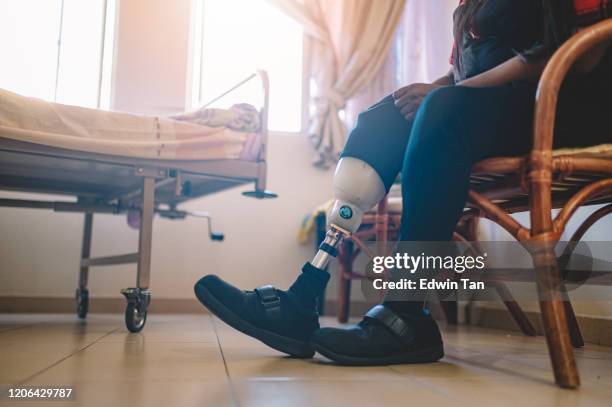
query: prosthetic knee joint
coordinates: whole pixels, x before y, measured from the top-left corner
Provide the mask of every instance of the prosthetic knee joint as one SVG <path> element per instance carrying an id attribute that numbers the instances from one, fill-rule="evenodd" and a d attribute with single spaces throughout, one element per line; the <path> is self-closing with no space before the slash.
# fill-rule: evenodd
<path id="1" fill-rule="evenodd" d="M 333 181 L 334 203 L 328 214 L 328 229 L 324 240 L 311 263 L 315 267 L 322 269 L 326 267 L 331 256 L 335 257 L 337 253 L 337 247 L 341 242 L 343 238 L 357 231 L 361 223 L 364 213 L 370 209 L 385 196 L 386 191 L 382 180 L 376 171 L 365 161 L 351 157 L 344 157 L 339 162 L 336 168 Z"/>

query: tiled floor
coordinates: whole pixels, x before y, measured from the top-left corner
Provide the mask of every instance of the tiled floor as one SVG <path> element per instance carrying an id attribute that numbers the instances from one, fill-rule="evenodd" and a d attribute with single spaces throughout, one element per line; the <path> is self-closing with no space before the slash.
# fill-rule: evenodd
<path id="1" fill-rule="evenodd" d="M 76 388 L 77 402 L 13 402 L 17 407 L 53 405 L 82 406 L 219 406 L 232 405 L 291 406 L 349 406 L 410 405 L 431 407 L 441 405 L 490 406 L 609 406 L 612 399 L 612 349 L 589 345 L 576 353 L 584 385 L 577 391 L 561 390 L 554 386 L 543 338 L 528 338 L 499 331 L 464 327 L 454 330 L 445 329 L 446 356 L 441 362 L 427 365 L 408 365 L 385 367 L 352 368 L 336 366 L 319 357 L 306 361 L 287 358 L 257 342 L 236 332 L 218 320 L 206 315 L 152 315 L 142 334 L 127 334 L 120 315 L 91 315 L 85 324 L 70 315 L 0 315 L 0 384 L 49 385 L 72 385 Z M 326 319 L 323 324 L 332 325 L 334 320 Z M 8 401 L 0 402 L 0 406 L 9 405 Z"/>

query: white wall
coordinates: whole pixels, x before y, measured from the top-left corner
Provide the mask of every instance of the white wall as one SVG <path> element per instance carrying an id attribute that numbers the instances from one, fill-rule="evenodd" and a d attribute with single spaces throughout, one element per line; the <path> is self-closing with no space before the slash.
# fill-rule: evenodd
<path id="1" fill-rule="evenodd" d="M 261 201 L 244 197 L 239 193 L 252 187 L 241 187 L 190 202 L 186 207 L 213 212 L 215 229 L 226 234 L 226 240 L 219 244 L 208 240 L 204 222 L 200 220 L 172 221 L 156 218 L 154 225 L 153 258 L 151 289 L 155 298 L 193 298 L 193 283 L 204 274 L 215 273 L 247 289 L 271 282 L 284 288 L 294 279 L 304 261 L 312 255 L 313 245 L 301 246 L 296 243 L 296 235 L 303 216 L 331 196 L 331 173 L 316 169 L 311 164 L 312 150 L 306 137 L 291 135 L 271 135 L 269 146 L 269 168 L 268 187 L 279 194 L 279 199 Z M 158 114 L 181 110 L 185 104 L 190 0 L 121 0 L 117 33 L 118 46 L 115 63 L 114 109 L 132 112 Z M 82 223 L 82 215 L 56 213 L 24 209 L 2 209 L 0 215 L 0 295 L 71 297 L 76 287 Z M 96 215 L 94 219 L 93 256 L 132 252 L 136 250 L 137 232 L 128 228 L 124 216 Z M 98 297 L 119 297 L 119 289 L 135 284 L 135 266 L 128 265 L 93 269 L 90 278 L 91 295 Z"/>

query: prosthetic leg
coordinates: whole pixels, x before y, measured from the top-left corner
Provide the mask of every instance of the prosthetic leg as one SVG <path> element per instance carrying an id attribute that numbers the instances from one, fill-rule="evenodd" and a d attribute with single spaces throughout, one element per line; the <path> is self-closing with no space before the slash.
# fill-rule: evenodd
<path id="1" fill-rule="evenodd" d="M 427 313 L 418 312 L 406 320 L 392 308 L 384 303 L 375 306 L 366 313 L 360 323 L 347 328 L 324 327 L 314 331 L 309 341 L 311 348 L 328 359 L 344 365 L 385 365 L 401 363 L 423 363 L 436 361 L 443 357 L 444 353 L 441 335 L 435 320 Z M 345 237 L 357 231 L 361 223 L 363 214 L 383 198 L 386 192 L 385 184 L 377 171 L 367 162 L 357 158 L 346 156 L 339 161 L 333 180 L 334 202 L 329 214 L 329 227 L 325 239 L 310 265 L 322 270 L 337 252 L 337 247 Z"/>
<path id="2" fill-rule="evenodd" d="M 338 164 L 334 175 L 333 186 L 335 202 L 329 214 L 330 225 L 325 238 L 314 258 L 303 266 L 302 272 L 288 290 L 279 290 L 269 285 L 259 287 L 254 290 L 246 291 L 241 290 L 213 275 L 206 275 L 196 283 L 194 290 L 197 297 L 207 309 L 234 328 L 263 342 L 273 348 L 295 357 L 306 358 L 312 357 L 314 353 L 310 344 L 310 337 L 319 327 L 318 315 L 316 311 L 316 299 L 329 280 L 329 275 L 324 269 L 332 257 L 336 256 L 338 246 L 344 238 L 357 230 L 364 214 L 377 202 L 384 197 L 386 191 L 382 180 L 373 167 L 361 159 L 350 157 L 343 157 Z"/>
<path id="3" fill-rule="evenodd" d="M 382 179 L 373 167 L 363 160 L 352 157 L 343 157 L 339 162 L 336 168 L 333 180 L 334 203 L 328 215 L 328 229 L 324 240 L 310 264 L 315 267 L 322 270 L 326 267 L 332 257 L 337 256 L 337 247 L 345 237 L 357 231 L 361 223 L 364 213 L 369 210 L 386 195 L 386 191 Z"/>
<path id="4" fill-rule="evenodd" d="M 325 269 L 331 258 L 337 255 L 338 246 L 344 238 L 357 231 L 365 213 L 384 197 L 401 168 L 411 127 L 395 106 L 393 98 L 389 96 L 376 105 L 359 115 L 357 126 L 351 133 L 344 148 L 343 155 L 336 168 L 333 180 L 334 203 L 327 217 L 329 224 L 326 236 L 313 259 L 305 263 L 298 277 L 286 291 L 267 285 L 251 290 L 242 290 L 213 275 L 206 275 L 193 286 L 196 296 L 209 311 L 234 328 L 284 353 L 301 358 L 313 357 L 315 349 L 328 358 L 348 364 L 378 364 L 438 360 L 443 353 L 439 333 L 433 319 L 423 316 L 422 321 L 406 322 L 384 305 L 377 306 L 368 313 L 363 324 L 347 330 L 326 328 L 320 328 L 317 301 L 328 283 L 330 276 Z M 405 348 L 415 341 L 414 332 L 418 332 L 418 341 L 425 340 L 429 348 L 421 356 L 422 345 L 418 343 L 418 355 Z M 382 349 L 390 354 L 390 358 L 370 358 L 370 352 L 379 353 Z M 356 334 L 369 336 L 373 331 L 375 335 L 371 343 L 355 338 Z M 362 344 L 367 354 L 358 356 Z M 368 332 L 361 332 L 366 324 Z M 381 323 L 374 323 L 371 319 L 377 319 Z"/>

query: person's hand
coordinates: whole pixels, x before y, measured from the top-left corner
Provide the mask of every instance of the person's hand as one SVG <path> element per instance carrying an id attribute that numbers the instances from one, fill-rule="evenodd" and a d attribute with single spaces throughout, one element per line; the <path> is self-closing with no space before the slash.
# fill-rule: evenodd
<path id="1" fill-rule="evenodd" d="M 436 88 L 441 87 L 441 85 L 435 84 L 415 83 L 399 89 L 393 93 L 393 97 L 395 100 L 395 104 L 398 109 L 400 109 L 401 114 L 409 121 L 413 119 L 416 112 L 422 101 L 429 92 Z"/>

